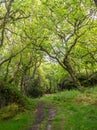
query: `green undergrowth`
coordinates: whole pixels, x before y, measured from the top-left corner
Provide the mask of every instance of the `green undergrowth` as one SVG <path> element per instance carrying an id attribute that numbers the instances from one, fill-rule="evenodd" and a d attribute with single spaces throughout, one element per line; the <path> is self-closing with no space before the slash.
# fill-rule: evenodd
<path id="1" fill-rule="evenodd" d="M 17 106 L 17 104 L 12 104 L 13 111 L 15 111 L 17 113 L 14 117 L 14 112 L 13 112 L 13 116 L 10 119 L 9 117 L 5 118 L 2 120 L 0 120 L 0 130 L 28 130 L 35 120 L 36 119 L 35 114 L 37 101 L 39 101 L 43 102 L 45 107 L 44 110 L 45 115 L 44 119 L 41 123 L 38 129 L 45 130 L 49 119 L 48 110 L 48 106 L 51 105 L 54 107 L 52 108 L 56 110 L 56 115 L 53 122 L 52 123 L 52 129 L 55 130 L 97 130 L 97 87 L 93 87 L 95 88 L 86 89 L 83 93 L 76 90 L 67 91 L 61 92 L 54 94 L 48 94 L 38 99 L 27 99 L 27 101 L 25 105 L 25 109 L 22 109 L 20 112 L 20 106 Z M 5 112 L 6 114 L 10 113 L 11 107 L 7 106 L 7 108 L 1 109 L 0 114 Z"/>
<path id="2" fill-rule="evenodd" d="M 27 99 L 27 101 L 24 107 L 18 106 L 18 104 L 12 104 L 5 107 L 1 109 L 0 110 L 0 130 L 28 130 L 28 129 L 31 125 L 35 118 L 35 116 L 34 112 L 36 108 L 36 102 L 38 102 L 34 99 Z"/>
<path id="3" fill-rule="evenodd" d="M 22 113 L 17 115 L 13 118 L 11 118 L 8 120 L 1 120 L 0 123 L 0 130 L 26 130 L 28 128 L 30 128 L 28 127 L 32 124 L 31 123 L 34 119 L 34 117 L 33 117 L 31 112 L 25 112 L 27 113 Z"/>
<path id="4" fill-rule="evenodd" d="M 29 128 L 29 124 L 27 123 L 32 123 L 32 121 L 34 117 L 33 111 L 34 112 L 36 108 L 36 100 L 34 99 L 27 98 L 27 97 L 22 94 L 24 93 L 22 93 L 13 85 L 8 84 L 3 81 L 0 81 L 0 130 L 20 130 L 18 129 L 25 130 L 23 129 L 27 127 L 28 126 Z"/>
<path id="5" fill-rule="evenodd" d="M 0 108 L 5 107 L 3 106 L 8 106 L 9 104 L 13 104 L 14 103 L 19 105 L 20 106 L 25 106 L 26 102 L 27 104 L 27 99 L 23 94 L 22 92 L 17 89 L 17 87 L 11 84 L 9 84 L 3 81 L 0 81 Z"/>
<path id="6" fill-rule="evenodd" d="M 47 95 L 41 98 L 40 100 L 52 103 L 53 104 L 55 109 L 57 110 L 55 118 L 52 125 L 53 128 L 51 129 L 56 130 L 97 130 L 97 87 L 93 87 L 95 88 L 86 89 L 84 93 L 80 92 L 76 90 L 66 91 L 51 95 Z"/>
<path id="7" fill-rule="evenodd" d="M 0 120 L 2 120 L 10 118 L 14 116 L 19 112 L 19 108 L 17 104 L 12 104 L 10 105 L 9 105 L 5 107 L 0 110 Z"/>

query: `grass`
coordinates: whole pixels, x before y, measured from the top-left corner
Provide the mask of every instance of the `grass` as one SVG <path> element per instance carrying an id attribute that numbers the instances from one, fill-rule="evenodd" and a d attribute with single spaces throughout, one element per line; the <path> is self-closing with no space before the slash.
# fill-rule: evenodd
<path id="1" fill-rule="evenodd" d="M 53 122 L 53 130 L 59 130 L 57 129 L 64 130 L 97 130 L 97 87 L 89 89 L 88 89 L 83 93 L 80 92 L 76 90 L 62 92 L 55 94 L 51 96 L 42 97 L 41 100 L 45 100 L 47 102 L 52 102 L 55 107 L 55 108 L 57 111 L 56 117 L 55 118 Z"/>
<path id="2" fill-rule="evenodd" d="M 29 121 L 31 120 L 28 120 L 32 117 L 28 116 L 32 114 L 27 113 L 23 113 L 21 114 L 20 114 L 15 117 L 11 119 L 7 120 L 3 121 L 5 120 L 1 121 L 0 122 L 0 130 L 22 130 L 28 128 L 26 126 L 28 126 L 29 125 Z M 25 127 L 25 123 L 26 125 Z"/>
<path id="3" fill-rule="evenodd" d="M 36 108 L 36 100 L 34 99 L 27 99 L 29 100 L 29 104 L 28 102 L 25 107 L 26 107 L 25 111 L 23 112 L 18 113 L 17 115 L 12 118 L 7 119 L 3 120 L 0 120 L 0 130 L 28 130 L 28 129 L 31 125 L 35 118 L 35 116 L 34 112 Z M 3 111 L 4 113 L 4 110 Z"/>
<path id="4" fill-rule="evenodd" d="M 52 124 L 53 130 L 97 130 L 97 87 L 93 87 L 95 88 L 86 89 L 84 93 L 78 92 L 80 91 L 75 90 L 60 92 L 55 94 L 47 95 L 38 99 L 29 100 L 30 104 L 26 106 L 29 110 L 23 113 L 21 113 L 10 119 L 6 120 L 0 121 L 0 130 L 27 130 L 32 123 L 35 119 L 35 115 L 32 113 L 34 112 L 36 108 L 36 104 L 37 100 L 39 100 L 47 103 L 48 104 L 53 104 L 54 108 L 55 110 L 56 108 L 56 115 Z M 48 118 L 47 115 L 42 122 L 39 128 L 42 130 L 45 130 Z M 45 108 L 44 110 L 45 114 L 48 113 L 48 108 Z"/>

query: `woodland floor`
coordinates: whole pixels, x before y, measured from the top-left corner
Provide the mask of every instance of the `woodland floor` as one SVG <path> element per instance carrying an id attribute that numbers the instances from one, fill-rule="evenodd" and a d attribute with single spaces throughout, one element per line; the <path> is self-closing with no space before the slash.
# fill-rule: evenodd
<path id="1" fill-rule="evenodd" d="M 29 99 L 30 103 L 29 105 L 30 109 L 25 111 L 25 112 L 17 114 L 16 116 L 10 119 L 6 120 L 1 120 L 0 123 L 0 130 L 97 130 L 97 87 L 93 87 L 95 88 L 86 89 L 83 93 L 76 90 L 69 91 L 59 92 L 55 94 L 45 95 L 42 97 L 35 99 Z"/>
<path id="2" fill-rule="evenodd" d="M 54 108 L 52 104 L 41 101 L 38 101 L 37 104 L 37 109 L 35 111 L 36 118 L 34 122 L 29 129 L 30 130 L 42 130 L 42 123 L 43 125 L 45 121 L 45 125 L 44 125 L 46 130 L 52 130 L 52 123 L 56 114 L 56 110 Z"/>

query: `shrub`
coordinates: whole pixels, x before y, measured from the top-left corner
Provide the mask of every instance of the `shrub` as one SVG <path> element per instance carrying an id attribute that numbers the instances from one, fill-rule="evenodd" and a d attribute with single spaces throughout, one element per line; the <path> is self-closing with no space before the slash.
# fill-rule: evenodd
<path id="1" fill-rule="evenodd" d="M 5 119 L 6 119 L 10 118 L 14 116 L 18 113 L 19 109 L 18 105 L 16 104 L 12 104 L 10 105 L 9 105 L 5 107 L 0 110 L 0 120 Z"/>
<path id="2" fill-rule="evenodd" d="M 35 79 L 32 84 L 28 89 L 27 92 L 28 96 L 35 97 L 33 98 L 39 97 L 43 95 L 43 88 L 40 86 L 38 81 L 36 80 L 38 79 Z"/>
<path id="3" fill-rule="evenodd" d="M 0 106 L 1 108 L 7 105 L 14 103 L 16 103 L 22 106 L 24 106 L 24 105 L 26 101 L 26 99 L 22 94 L 15 86 L 11 85 L 8 84 L 3 82 L 2 80 L 0 83 Z"/>
<path id="4" fill-rule="evenodd" d="M 97 72 L 94 73 L 89 75 L 88 76 L 84 74 L 81 74 L 77 76 L 79 81 L 80 81 L 81 85 L 85 87 L 88 87 L 97 85 Z M 60 90 L 64 90 L 65 89 L 70 90 L 76 88 L 77 88 L 73 81 L 72 81 L 70 77 L 64 77 L 60 82 L 58 85 L 59 89 Z"/>
<path id="5" fill-rule="evenodd" d="M 38 97 L 42 96 L 43 95 L 43 91 L 39 88 L 35 87 L 30 87 L 28 90 L 28 95 L 35 98 Z"/>

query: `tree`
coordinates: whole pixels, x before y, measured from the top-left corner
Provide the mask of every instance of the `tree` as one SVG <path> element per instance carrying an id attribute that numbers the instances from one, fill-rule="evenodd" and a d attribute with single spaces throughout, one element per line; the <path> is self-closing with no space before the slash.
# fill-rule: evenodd
<path id="1" fill-rule="evenodd" d="M 17 84 L 17 86 L 21 86 L 21 90 L 27 91 L 25 86 L 26 82 L 28 87 L 28 83 L 31 79 L 32 80 L 38 67 L 46 60 L 48 54 L 49 57 L 48 60 L 52 59 L 52 63 L 56 65 L 56 67 L 58 63 L 64 70 L 64 72 L 70 75 L 72 80 L 80 91 L 82 87 L 78 79 L 78 74 L 84 73 L 88 73 L 96 71 L 96 46 L 97 48 L 96 41 L 96 34 L 97 36 L 96 29 L 96 12 L 95 14 L 96 9 L 91 1 L 84 2 L 84 0 L 80 1 L 80 0 L 75 1 L 73 0 L 67 1 L 59 0 L 54 1 L 48 0 L 50 1 L 40 0 L 33 0 L 33 4 L 31 0 L 25 0 L 21 2 L 21 0 L 17 1 L 8 0 L 10 1 L 5 1 L 0 3 L 1 4 L 0 8 L 1 12 L 0 31 L 1 42 L 0 53 L 0 68 L 1 70 L 0 75 L 4 74 L 3 78 L 8 82 Z M 51 77 L 53 71 L 49 71 L 48 78 L 50 82 L 52 78 L 54 81 L 50 84 L 54 84 L 55 79 L 59 75 L 52 75 L 55 77 Z M 52 64 L 49 69 L 54 67 Z M 61 76 L 61 69 L 60 74 Z"/>
<path id="2" fill-rule="evenodd" d="M 64 2 L 63 0 L 59 1 L 50 1 L 42 2 L 42 0 L 38 6 L 38 13 L 35 18 L 36 23 L 34 26 L 34 28 L 32 27 L 32 31 L 33 29 L 37 30 L 38 31 L 33 33 L 35 33 L 33 39 L 35 39 L 35 42 L 32 41 L 33 46 L 35 46 L 37 50 L 38 49 L 45 52 L 52 58 L 56 60 L 70 75 L 73 81 L 80 90 L 81 88 L 81 87 L 80 83 L 77 78 L 77 74 L 76 73 L 75 68 L 72 67 L 71 61 L 72 53 L 77 44 L 79 44 L 81 38 L 82 39 L 86 34 L 86 30 L 89 26 L 90 24 L 89 20 L 89 16 L 87 13 L 84 3 L 80 3 L 78 0 L 76 3 L 72 1 L 68 2 Z M 30 40 L 31 41 L 32 39 L 30 35 L 32 34 L 26 31 L 25 29 L 26 34 Z M 29 28 L 28 26 L 28 30 L 30 29 L 31 30 L 30 26 Z"/>

